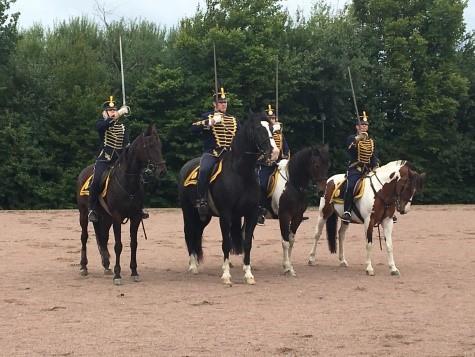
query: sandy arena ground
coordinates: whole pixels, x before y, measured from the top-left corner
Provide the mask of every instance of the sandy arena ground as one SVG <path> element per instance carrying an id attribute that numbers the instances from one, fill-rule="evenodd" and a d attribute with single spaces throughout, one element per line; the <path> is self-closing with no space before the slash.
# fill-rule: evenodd
<path id="1" fill-rule="evenodd" d="M 377 239 L 373 253 L 374 278 L 366 276 L 364 269 L 365 250 L 361 226 L 351 225 L 346 242 L 347 268 L 338 267 L 337 256 L 329 254 L 326 238 L 320 240 L 316 266 L 306 265 L 318 211 L 307 212 L 311 219 L 303 223 L 297 235 L 293 256 L 296 279 L 281 274 L 281 246 L 278 222 L 267 220 L 266 225 L 256 228 L 252 257 L 252 265 L 257 285 L 249 286 L 242 283 L 241 257 L 232 256 L 234 285 L 228 288 L 220 283 L 222 256 L 218 222 L 215 218 L 205 232 L 205 260 L 198 275 L 186 273 L 188 258 L 183 237 L 181 211 L 173 209 L 151 210 L 151 217 L 146 222 L 148 241 L 139 230 L 138 263 L 142 281 L 134 284 L 130 279 L 127 227 L 123 227 L 124 249 L 122 256 L 123 286 L 113 286 L 112 276 L 104 276 L 92 230 L 88 246 L 89 276 L 83 278 L 79 273 L 80 247 L 80 230 L 77 211 L 0 211 L 0 259 L 3 276 L 0 282 L 0 356 L 279 356 L 475 356 L 475 205 L 460 206 L 415 206 L 408 215 L 400 216 L 394 230 L 394 250 L 396 263 L 401 272 L 401 277 L 389 276 L 385 251 L 381 252 Z M 113 238 L 109 247 L 113 259 Z"/>

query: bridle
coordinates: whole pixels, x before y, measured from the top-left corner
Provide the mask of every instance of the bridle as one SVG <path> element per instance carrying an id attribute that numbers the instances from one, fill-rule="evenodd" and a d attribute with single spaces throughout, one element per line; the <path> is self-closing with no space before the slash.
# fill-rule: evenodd
<path id="1" fill-rule="evenodd" d="M 142 180 L 143 184 L 149 182 L 144 178 L 147 177 L 151 177 L 155 172 L 159 166 L 167 164 L 165 160 L 157 161 L 159 162 L 154 162 L 151 158 L 149 147 L 152 145 L 147 145 L 145 138 L 145 134 L 143 132 L 142 134 L 143 148 L 146 155 L 146 160 L 145 160 L 147 163 L 144 168 L 142 174 Z"/>
<path id="2" fill-rule="evenodd" d="M 379 178 L 375 172 L 374 174 L 369 176 L 370 184 L 371 187 L 375 196 L 382 200 L 384 204 L 383 218 L 386 213 L 387 209 L 394 205 L 399 206 L 401 201 L 401 195 L 405 190 L 407 185 L 410 180 L 406 178 L 404 180 L 404 184 L 399 192 L 397 190 L 398 184 L 397 186 L 398 181 L 395 182 L 394 193 L 391 195 L 389 200 L 386 200 L 385 197 L 380 194 L 380 191 L 376 191 L 372 179 L 373 175 L 382 187 L 385 186 L 384 185 Z M 412 203 L 412 197 L 406 202 Z"/>

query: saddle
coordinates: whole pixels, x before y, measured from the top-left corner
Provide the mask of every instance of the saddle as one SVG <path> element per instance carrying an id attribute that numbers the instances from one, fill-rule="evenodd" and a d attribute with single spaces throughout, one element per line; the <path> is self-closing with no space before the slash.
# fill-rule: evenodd
<path id="1" fill-rule="evenodd" d="M 335 183 L 335 188 L 332 194 L 331 198 L 331 202 L 339 204 L 343 204 L 344 200 L 344 194 L 346 189 L 347 183 L 346 175 L 343 181 Z M 363 196 L 365 188 L 365 182 L 364 178 L 367 176 L 362 176 L 357 182 L 354 189 L 353 196 L 353 200 L 354 202 Z"/>
<path id="2" fill-rule="evenodd" d="M 100 197 L 104 198 L 106 196 L 110 177 L 111 169 L 107 169 L 104 173 L 101 179 L 101 182 L 100 187 L 103 188 L 101 192 Z M 80 196 L 89 196 L 89 188 L 92 181 L 93 174 L 90 174 L 83 184 L 80 191 Z"/>
<path id="3" fill-rule="evenodd" d="M 199 170 L 200 166 L 199 165 L 193 169 L 188 175 L 184 181 L 183 186 L 185 187 L 193 185 L 197 185 Z M 222 170 L 222 159 L 218 161 L 218 162 L 213 168 L 211 172 L 212 172 L 210 179 L 210 183 L 211 183 L 216 180 L 217 177 L 221 174 Z"/>

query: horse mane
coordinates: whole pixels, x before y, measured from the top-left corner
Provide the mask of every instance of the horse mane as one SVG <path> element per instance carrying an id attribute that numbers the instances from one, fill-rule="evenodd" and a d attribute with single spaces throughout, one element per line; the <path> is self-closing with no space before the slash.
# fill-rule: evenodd
<path id="1" fill-rule="evenodd" d="M 265 116 L 261 113 L 250 113 L 248 119 L 244 122 L 242 126 L 237 132 L 232 142 L 231 146 L 231 150 L 237 153 L 242 154 L 241 150 L 246 147 L 247 143 L 251 142 L 253 139 L 254 131 L 257 125 L 260 125 L 260 120 L 265 120 Z"/>
<path id="2" fill-rule="evenodd" d="M 313 153 L 313 147 L 308 147 L 298 151 L 296 154 L 292 155 L 288 163 L 289 180 L 293 185 L 297 185 L 301 184 L 304 178 L 301 176 L 306 174 L 302 169 L 302 167 L 306 167 L 306 163 L 308 163 Z"/>

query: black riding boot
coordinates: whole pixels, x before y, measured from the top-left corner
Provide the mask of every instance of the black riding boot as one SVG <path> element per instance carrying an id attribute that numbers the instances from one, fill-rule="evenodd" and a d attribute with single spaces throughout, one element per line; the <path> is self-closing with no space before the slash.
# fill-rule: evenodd
<path id="1" fill-rule="evenodd" d="M 347 224 L 351 223 L 351 208 L 353 200 L 353 197 L 352 190 L 346 189 L 344 196 L 344 212 L 342 218 L 342 222 Z"/>
<path id="2" fill-rule="evenodd" d="M 206 182 L 203 182 L 199 181 L 197 187 L 198 194 L 198 198 L 195 203 L 195 207 L 197 208 L 199 216 L 202 221 L 205 221 L 209 213 L 209 209 L 208 204 L 207 197 L 206 193 L 208 189 L 208 185 L 206 180 L 202 180 Z"/>
<path id="3" fill-rule="evenodd" d="M 88 219 L 90 222 L 97 223 L 99 220 L 99 216 L 96 209 L 97 207 L 98 198 L 99 194 L 98 190 L 93 187 L 93 184 L 89 189 L 89 200 L 88 204 L 89 208 Z"/>

